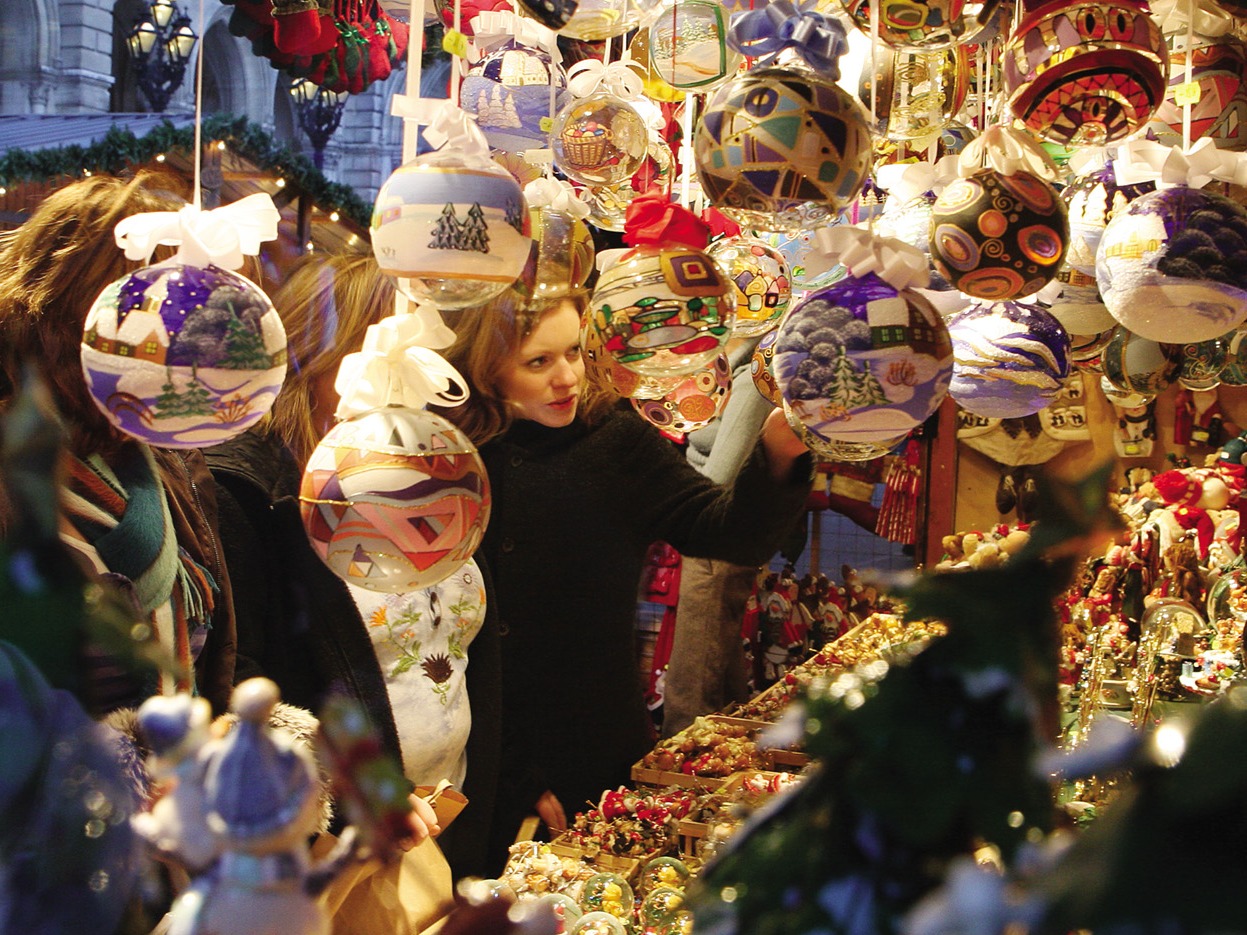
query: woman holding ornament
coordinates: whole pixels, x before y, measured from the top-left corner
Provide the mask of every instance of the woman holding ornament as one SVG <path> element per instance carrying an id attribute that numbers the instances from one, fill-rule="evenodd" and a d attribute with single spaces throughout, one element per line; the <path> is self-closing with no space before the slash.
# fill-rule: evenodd
<path id="1" fill-rule="evenodd" d="M 433 785 L 445 778 L 464 791 L 470 803 L 439 842 L 456 876 L 486 873 L 481 861 L 497 763 L 496 702 L 488 684 L 469 693 L 465 678 L 470 643 L 473 673 L 490 667 L 471 642 L 485 620 L 485 582 L 480 569 L 471 562 L 433 588 L 404 594 L 369 592 L 339 578 L 312 550 L 300 515 L 299 488 L 305 462 L 334 423 L 339 398 L 334 386 L 342 359 L 362 347 L 367 329 L 395 310 L 393 281 L 381 275 L 372 253 L 308 258 L 272 297 L 288 336 L 289 369 L 270 415 L 252 430 L 206 453 L 220 491 L 223 547 L 232 572 L 239 633 L 238 679 L 262 674 L 276 681 L 286 701 L 316 712 L 333 690 L 362 702 L 388 753 L 399 759 L 412 785 Z M 434 826 L 435 818 L 422 800 L 417 806 L 416 841 Z"/>
<path id="2" fill-rule="evenodd" d="M 582 295 L 537 300 L 527 307 L 513 290 L 490 303 L 446 318 L 458 336 L 445 355 L 467 380 L 472 393 L 466 403 L 445 413 L 477 444 L 489 474 L 494 505 L 480 551 L 495 583 L 497 629 L 485 631 L 501 643 L 503 772 L 491 854 L 500 861 L 521 820 L 535 810 L 553 832 L 564 828 L 571 813 L 628 778 L 630 766 L 654 743 L 633 646 L 635 593 L 649 544 L 664 539 L 683 553 L 754 565 L 767 561 L 802 509 L 810 486 L 811 460 L 778 411 L 766 419 L 754 451 L 730 487 L 703 478 L 653 426 L 585 382 L 579 339 Z"/>
<path id="3" fill-rule="evenodd" d="M 68 432 L 62 504 L 61 538 L 84 565 L 121 589 L 150 624 L 161 649 L 181 663 L 182 674 L 161 676 L 160 685 L 135 685 L 127 678 L 94 679 L 95 703 L 105 708 L 135 704 L 151 693 L 196 690 L 221 714 L 227 709 L 234 676 L 235 630 L 229 583 L 218 549 L 213 485 L 200 452 L 159 450 L 114 428 L 87 388 L 80 356 L 85 318 L 103 289 L 141 266 L 128 260 L 114 239 L 114 228 L 123 218 L 146 211 L 177 211 L 183 204 L 168 193 L 180 184 L 173 178 L 144 172 L 129 180 L 98 176 L 72 183 L 47 197 L 27 221 L 0 243 L 0 405 L 7 405 L 23 379 L 23 367 L 38 365 Z M 7 504 L 0 490 L 0 535 L 6 524 Z"/>

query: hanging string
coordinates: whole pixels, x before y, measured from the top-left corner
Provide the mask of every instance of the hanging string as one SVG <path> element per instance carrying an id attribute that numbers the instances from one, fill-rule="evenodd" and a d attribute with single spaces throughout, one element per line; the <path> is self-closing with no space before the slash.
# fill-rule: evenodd
<path id="1" fill-rule="evenodd" d="M 1187 9 L 1187 22 L 1185 60 L 1184 85 L 1189 87 L 1193 79 L 1193 57 L 1195 4 L 1194 0 L 1188 0 Z M 1192 104 L 1188 94 L 1183 105 L 1183 116 L 1182 120 L 1183 132 L 1183 151 L 1189 150 L 1192 142 L 1191 137 Z"/>
<path id="2" fill-rule="evenodd" d="M 202 40 L 199 45 L 199 52 L 196 62 L 195 97 L 193 175 L 193 206 L 197 211 L 202 207 L 201 184 L 202 140 L 202 125 L 203 121 L 202 106 L 202 95 L 204 48 Z M 205 21 L 205 11 L 204 0 L 199 0 L 199 19 L 200 29 L 203 30 Z"/>
<path id="3" fill-rule="evenodd" d="M 451 55 L 451 62 L 452 66 L 450 74 L 449 96 L 453 106 L 458 107 L 459 103 L 460 83 L 462 79 L 460 72 L 461 61 L 457 56 Z M 455 0 L 453 15 L 453 29 L 456 34 L 461 33 L 462 21 L 462 11 L 461 0 Z"/>
<path id="4" fill-rule="evenodd" d="M 408 69 L 406 87 L 406 96 L 417 99 L 421 93 L 422 67 L 423 50 L 420 43 L 416 42 L 414 36 L 416 25 L 424 23 L 425 0 L 410 0 L 410 9 L 409 18 L 412 25 L 413 37 L 408 49 Z M 417 156 L 419 125 L 413 120 L 403 119 L 402 163 L 409 162 Z"/>
<path id="5" fill-rule="evenodd" d="M 878 67 L 878 49 L 880 42 L 879 20 L 880 14 L 880 5 L 879 0 L 870 0 L 869 6 L 871 30 L 870 87 L 870 103 L 871 133 L 875 132 L 877 125 L 877 93 Z"/>
<path id="6" fill-rule="evenodd" d="M 681 207 L 690 208 L 691 182 L 693 155 L 693 117 L 696 106 L 696 95 L 687 92 L 684 97 L 684 107 L 682 117 L 681 166 Z"/>

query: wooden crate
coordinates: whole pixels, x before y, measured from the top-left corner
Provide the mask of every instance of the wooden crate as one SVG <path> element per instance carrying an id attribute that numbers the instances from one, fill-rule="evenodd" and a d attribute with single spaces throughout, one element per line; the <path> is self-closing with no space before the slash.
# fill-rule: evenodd
<path id="1" fill-rule="evenodd" d="M 700 846 L 707 833 L 708 823 L 683 819 L 678 822 L 679 855 L 684 861 L 701 860 Z"/>
<path id="2" fill-rule="evenodd" d="M 585 851 L 570 833 L 565 832 L 548 845 L 552 852 L 560 856 L 579 859 L 604 872 L 612 872 L 618 874 L 631 884 L 635 881 L 643 865 L 649 860 L 664 853 L 660 851 L 638 857 L 623 857 L 601 851 L 592 855 Z"/>

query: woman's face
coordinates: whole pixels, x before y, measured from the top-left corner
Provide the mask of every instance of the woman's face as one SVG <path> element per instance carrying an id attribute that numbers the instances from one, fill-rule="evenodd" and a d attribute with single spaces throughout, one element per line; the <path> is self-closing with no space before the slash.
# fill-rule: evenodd
<path id="1" fill-rule="evenodd" d="M 573 303 L 565 302 L 544 315 L 499 374 L 498 385 L 501 396 L 514 407 L 516 418 L 531 420 L 549 427 L 562 427 L 571 424 L 576 414 L 579 390 L 584 377 L 584 368 L 579 341 L 579 315 Z"/>

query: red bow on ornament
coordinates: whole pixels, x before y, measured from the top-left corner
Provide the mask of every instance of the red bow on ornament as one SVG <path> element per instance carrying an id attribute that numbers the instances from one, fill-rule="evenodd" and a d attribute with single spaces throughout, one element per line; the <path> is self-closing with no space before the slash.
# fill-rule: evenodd
<path id="1" fill-rule="evenodd" d="M 704 249 L 709 241 L 710 227 L 691 211 L 672 202 L 662 190 L 655 188 L 633 199 L 626 210 L 623 240 L 628 246 L 657 245 L 668 243 L 679 244 L 699 250 Z"/>

